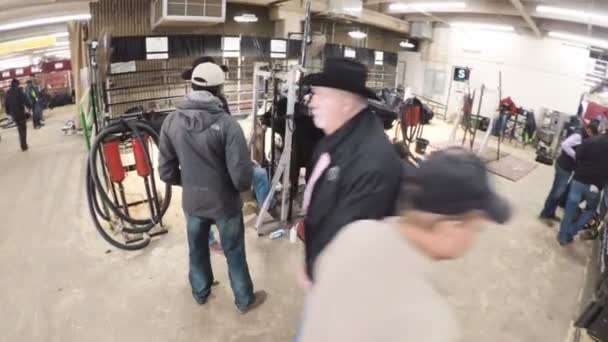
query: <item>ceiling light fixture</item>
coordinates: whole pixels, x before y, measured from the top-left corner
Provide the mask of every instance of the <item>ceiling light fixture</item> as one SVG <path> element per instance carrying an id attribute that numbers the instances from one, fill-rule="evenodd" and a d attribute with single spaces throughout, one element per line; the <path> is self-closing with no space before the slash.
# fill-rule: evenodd
<path id="1" fill-rule="evenodd" d="M 60 41 L 62 42 L 57 42 L 53 45 L 56 46 L 69 46 L 70 44 L 70 42 L 68 41 Z"/>
<path id="2" fill-rule="evenodd" d="M 399 44 L 400 47 L 405 48 L 413 48 L 416 46 L 408 40 L 404 40 L 406 41 L 401 41 Z"/>
<path id="3" fill-rule="evenodd" d="M 233 17 L 235 22 L 244 23 L 251 23 L 259 21 L 258 20 L 258 18 L 255 14 L 251 13 L 244 13 Z"/>
<path id="4" fill-rule="evenodd" d="M 49 35 L 56 37 L 54 38 L 64 38 L 69 36 L 69 33 L 67 32 L 58 32 L 60 33 L 55 33 Z"/>
<path id="5" fill-rule="evenodd" d="M 44 56 L 50 56 L 65 55 L 70 54 L 70 51 L 68 50 L 59 50 L 57 51 L 53 51 L 44 53 Z"/>
<path id="6" fill-rule="evenodd" d="M 357 30 L 352 31 L 348 32 L 348 34 L 351 38 L 356 39 L 362 39 L 367 37 L 367 34 L 364 32 Z"/>
<path id="7" fill-rule="evenodd" d="M 561 32 L 551 31 L 547 36 L 558 39 L 582 43 L 587 45 L 605 48 L 608 48 L 608 41 L 584 36 L 575 35 L 567 33 Z"/>
<path id="8" fill-rule="evenodd" d="M 502 25 L 490 24 L 479 23 L 465 22 L 453 22 L 449 24 L 451 27 L 471 29 L 482 30 L 500 31 L 505 32 L 512 32 L 515 30 L 513 26 Z"/>
<path id="9" fill-rule="evenodd" d="M 92 16 L 88 13 L 83 14 L 79 14 L 62 16 L 45 18 L 36 19 L 23 21 L 12 23 L 0 25 L 0 31 L 6 31 L 30 27 L 60 23 L 71 21 L 89 20 Z"/>
<path id="10" fill-rule="evenodd" d="M 465 2 L 416 2 L 414 3 L 393 3 L 389 5 L 389 11 L 396 12 L 413 12 L 424 11 L 433 12 L 449 10 L 458 9 L 463 9 L 467 7 Z"/>
<path id="11" fill-rule="evenodd" d="M 553 14 L 561 16 L 574 18 L 586 21 L 595 21 L 604 23 L 608 22 L 608 15 L 604 15 L 596 14 L 588 12 L 557 7 L 538 5 L 535 12 L 549 14 Z"/>
<path id="12" fill-rule="evenodd" d="M 0 71 L 3 70 L 13 69 L 26 67 L 31 65 L 31 60 L 29 56 L 22 56 L 20 57 L 8 59 L 0 60 Z"/>

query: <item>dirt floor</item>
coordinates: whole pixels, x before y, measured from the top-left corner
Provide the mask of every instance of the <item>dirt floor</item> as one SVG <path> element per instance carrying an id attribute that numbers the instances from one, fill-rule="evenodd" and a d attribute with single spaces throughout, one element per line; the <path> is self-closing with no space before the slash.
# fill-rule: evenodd
<path id="1" fill-rule="evenodd" d="M 302 258 L 302 246 L 280 239 L 259 238 L 253 229 L 247 229 L 247 254 L 255 286 L 269 293 L 268 302 L 258 310 L 243 316 L 236 312 L 222 255 L 214 255 L 212 262 L 219 284 L 207 305 L 199 306 L 192 300 L 187 279 L 187 249 L 179 190 L 175 194 L 166 221 L 170 226 L 170 233 L 156 240 L 142 252 L 127 252 L 115 249 L 101 239 L 92 224 L 85 204 L 84 179 L 86 148 L 82 135 L 63 135 L 61 129 L 64 121 L 77 115 L 74 107 L 62 107 L 46 113 L 46 125 L 41 131 L 28 128 L 30 151 L 20 152 L 15 129 L 0 131 L 0 281 L 0 330 L 5 341 L 81 342 L 141 341 L 270 342 L 291 340 L 302 309 L 303 293 L 297 288 L 294 274 Z M 495 176 L 496 188 L 511 201 L 515 209 L 514 219 L 505 227 L 488 226 L 473 251 L 463 259 L 440 263 L 437 268 L 437 280 L 462 324 L 463 342 L 545 342 L 565 341 L 571 322 L 578 312 L 580 292 L 583 286 L 585 265 L 590 254 L 590 243 L 577 242 L 567 247 L 560 247 L 555 240 L 556 229 L 545 226 L 536 219 L 552 180 L 553 168 L 540 165 L 517 183 Z M 432 142 L 448 140 L 450 128 L 442 122 L 436 122 L 425 129 L 424 136 Z M 520 158 L 533 161 L 533 149 L 505 145 L 504 150 Z M 245 217 L 251 228 L 255 214 Z"/>

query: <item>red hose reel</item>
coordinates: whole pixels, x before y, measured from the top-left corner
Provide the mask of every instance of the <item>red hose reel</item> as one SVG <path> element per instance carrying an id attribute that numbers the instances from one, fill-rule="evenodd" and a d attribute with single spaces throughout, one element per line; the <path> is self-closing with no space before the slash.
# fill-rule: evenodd
<path id="1" fill-rule="evenodd" d="M 105 160 L 106 165 L 111 181 L 119 183 L 125 179 L 126 173 L 123 166 L 119 148 L 120 140 L 118 137 L 114 137 L 103 142 L 103 153 Z"/>
<path id="2" fill-rule="evenodd" d="M 114 137 L 103 142 L 103 150 L 105 158 L 105 161 L 111 181 L 118 183 L 122 182 L 126 176 L 125 168 L 122 162 L 120 151 L 120 140 L 118 137 Z M 139 176 L 146 177 L 150 175 L 150 169 L 147 161 L 145 149 L 147 145 L 149 137 L 144 134 L 141 139 L 141 140 L 136 137 L 131 138 L 133 151 L 135 162 L 135 168 Z"/>
<path id="3" fill-rule="evenodd" d="M 142 177 L 146 177 L 150 175 L 150 171 L 146 156 L 146 151 L 144 150 L 148 144 L 148 136 L 144 134 L 141 139 L 141 140 L 136 137 L 132 137 L 132 146 L 135 159 L 135 164 L 138 175 Z"/>

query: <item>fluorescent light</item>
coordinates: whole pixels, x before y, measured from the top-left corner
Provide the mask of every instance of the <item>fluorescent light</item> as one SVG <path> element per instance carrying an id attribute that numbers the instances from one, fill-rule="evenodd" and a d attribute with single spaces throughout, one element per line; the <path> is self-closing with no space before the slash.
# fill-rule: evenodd
<path id="1" fill-rule="evenodd" d="M 70 36 L 68 32 L 61 32 L 59 33 L 54 33 L 50 35 L 53 36 L 56 38 L 62 38 Z"/>
<path id="2" fill-rule="evenodd" d="M 234 16 L 234 20 L 235 22 L 246 23 L 258 22 L 258 17 L 254 14 L 250 13 L 243 13 L 243 14 L 236 16 Z"/>
<path id="3" fill-rule="evenodd" d="M 44 56 L 54 56 L 68 54 L 71 52 L 68 50 L 62 49 L 64 50 L 60 50 L 48 52 L 44 53 Z"/>
<path id="4" fill-rule="evenodd" d="M 416 46 L 412 43 L 408 41 L 410 40 L 404 40 L 406 41 L 401 41 L 399 44 L 400 47 L 405 48 L 413 48 Z"/>
<path id="5" fill-rule="evenodd" d="M 367 34 L 363 32 L 358 30 L 356 30 L 348 32 L 348 34 L 351 38 L 356 39 L 362 39 L 367 37 Z"/>
<path id="6" fill-rule="evenodd" d="M 556 7 L 539 5 L 536 9 L 536 12 L 541 13 L 560 15 L 561 16 L 574 18 L 586 21 L 608 22 L 608 16 L 596 14 L 589 12 Z"/>
<path id="7" fill-rule="evenodd" d="M 464 22 L 453 22 L 449 24 L 451 27 L 483 30 L 501 31 L 506 32 L 514 32 L 514 26 L 501 25 L 489 24 L 480 23 Z"/>
<path id="8" fill-rule="evenodd" d="M 0 26 L 0 31 L 6 31 L 30 27 L 60 23 L 71 21 L 89 20 L 92 16 L 88 13 L 83 14 L 69 15 L 64 16 L 43 18 L 23 21 L 1 25 Z"/>
<path id="9" fill-rule="evenodd" d="M 362 12 L 362 6 L 355 6 L 353 7 L 346 7 L 342 9 L 346 12 L 353 13 L 358 13 Z"/>
<path id="10" fill-rule="evenodd" d="M 454 9 L 462 9 L 466 8 L 466 2 L 420 2 L 418 3 L 394 3 L 389 5 L 389 10 L 396 12 L 410 12 L 427 11 L 429 12 L 442 11 Z"/>
<path id="11" fill-rule="evenodd" d="M 27 57 L 23 57 L 15 58 L 10 59 L 0 60 L 0 70 L 3 70 L 21 68 L 26 67 L 31 65 L 31 61 L 28 55 Z"/>
<path id="12" fill-rule="evenodd" d="M 575 35 L 567 33 L 551 31 L 548 35 L 550 37 L 564 40 L 577 42 L 599 47 L 608 48 L 608 41 L 584 36 Z"/>
<path id="13" fill-rule="evenodd" d="M 70 42 L 69 44 L 69 41 L 60 41 L 62 42 L 57 42 L 53 45 L 56 46 L 69 46 Z"/>

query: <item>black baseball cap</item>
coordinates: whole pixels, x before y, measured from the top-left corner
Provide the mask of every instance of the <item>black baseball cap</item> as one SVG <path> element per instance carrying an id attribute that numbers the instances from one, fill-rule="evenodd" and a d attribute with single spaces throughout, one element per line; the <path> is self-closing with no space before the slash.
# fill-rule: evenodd
<path id="1" fill-rule="evenodd" d="M 502 224 L 508 221 L 511 215 L 511 209 L 509 203 L 495 192 L 490 185 L 485 165 L 481 159 L 471 152 L 459 147 L 453 147 L 447 149 L 434 152 L 428 159 L 420 163 L 418 169 L 409 169 L 404 180 L 404 194 L 413 209 L 444 215 L 459 215 L 470 211 L 477 210 L 484 212 L 488 218 L 497 223 Z"/>

